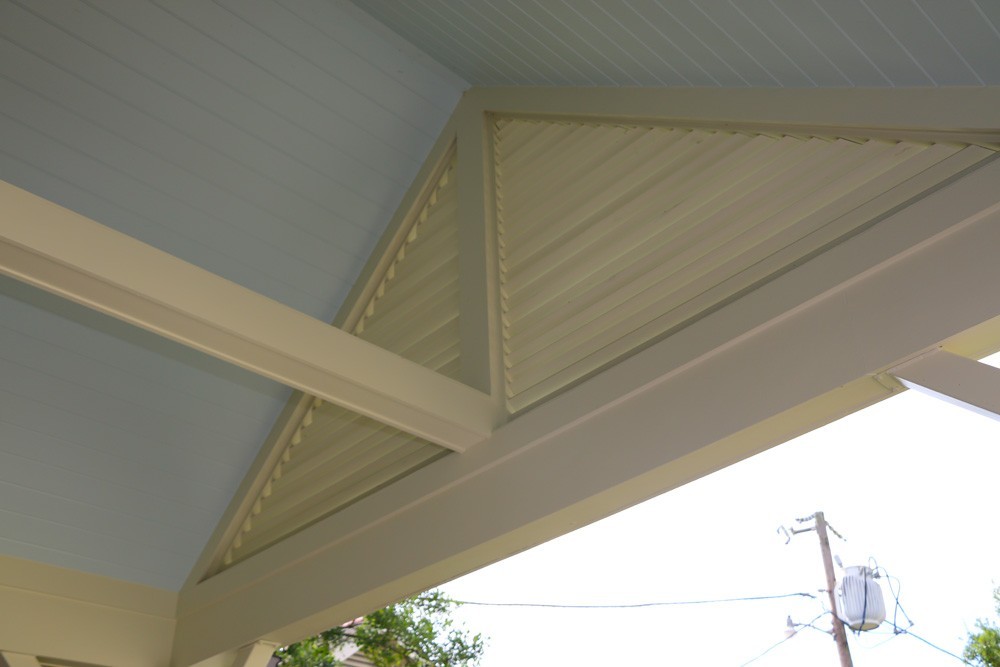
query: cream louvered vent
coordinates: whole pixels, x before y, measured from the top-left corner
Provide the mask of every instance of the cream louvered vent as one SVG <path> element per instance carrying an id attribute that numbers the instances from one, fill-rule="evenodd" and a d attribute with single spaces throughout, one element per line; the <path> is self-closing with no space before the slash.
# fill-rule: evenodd
<path id="1" fill-rule="evenodd" d="M 400 249 L 355 328 L 355 333 L 362 338 L 454 379 L 460 378 L 458 255 L 457 192 L 452 161 L 409 233 L 407 241 Z"/>
<path id="2" fill-rule="evenodd" d="M 446 454 L 448 450 L 345 409 L 316 399 L 307 411 L 217 569 L 222 569 L 333 513 Z M 359 337 L 457 380 L 461 370 L 459 351 L 458 232 L 453 158 L 429 193 L 426 203 L 410 227 L 407 237 L 379 281 L 353 331 Z"/>
<path id="3" fill-rule="evenodd" d="M 701 316 L 864 227 L 887 212 L 993 153 L 987 149 L 960 145 L 831 137 L 772 135 L 738 132 L 498 119 L 494 137 L 507 397 L 509 411 L 516 413 L 573 384 Z"/>

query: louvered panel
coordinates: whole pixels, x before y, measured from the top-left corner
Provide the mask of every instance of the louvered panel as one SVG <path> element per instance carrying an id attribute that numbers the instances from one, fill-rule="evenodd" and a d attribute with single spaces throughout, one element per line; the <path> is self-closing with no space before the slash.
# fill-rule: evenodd
<path id="1" fill-rule="evenodd" d="M 341 509 L 446 454 L 448 450 L 345 409 L 316 400 L 312 406 L 226 556 L 223 565 L 234 563 Z M 453 159 L 431 191 L 406 240 L 378 285 L 354 331 L 361 338 L 456 379 L 460 373 L 457 201 Z"/>
<path id="2" fill-rule="evenodd" d="M 515 413 L 586 377 L 736 297 L 992 154 L 988 149 L 956 145 L 822 137 L 775 136 L 728 132 L 514 120 L 499 120 L 496 126 L 497 198 L 508 408 Z M 532 136 L 545 146 L 543 154 L 531 148 Z"/>
<path id="3" fill-rule="evenodd" d="M 353 472 L 349 477 L 333 479 L 335 483 L 311 489 L 309 494 L 304 494 L 301 502 L 284 510 L 263 515 L 259 524 L 245 537 L 242 545 L 245 554 L 251 554 L 343 508 L 402 477 L 445 455 L 445 450 L 432 446 L 422 447 L 420 442 L 412 440 L 382 457 L 387 464 L 372 475 L 368 469 Z"/>
<path id="4" fill-rule="evenodd" d="M 729 189 L 725 196 L 717 196 L 711 204 L 698 210 L 716 208 L 711 215 L 678 216 L 681 206 L 674 209 L 671 222 L 664 225 L 636 223 L 632 229 L 617 231 L 617 238 L 599 238 L 598 242 L 567 255 L 563 247 L 558 251 L 572 261 L 591 266 L 610 255 L 614 258 L 601 269 L 593 271 L 587 281 L 568 286 L 562 293 L 576 299 L 600 289 L 607 291 L 606 286 L 637 280 L 650 284 L 658 273 L 662 276 L 673 274 L 684 261 L 701 248 L 711 248 L 717 253 L 737 237 L 739 228 L 728 224 L 733 215 L 743 211 L 744 223 L 766 220 L 769 227 L 780 226 L 781 222 L 797 219 L 798 207 L 792 206 L 776 213 L 804 190 L 811 196 L 805 200 L 807 207 L 818 200 L 819 194 L 809 188 L 833 177 L 837 171 L 856 168 L 867 156 L 858 151 L 847 151 L 847 141 L 831 145 L 818 142 L 809 153 L 810 159 L 803 162 L 792 160 L 777 173 L 767 170 L 745 181 L 742 187 Z M 567 314 L 563 308 L 545 312 L 541 320 L 563 319 Z M 786 186 L 786 177 L 801 169 L 807 177 L 799 179 L 794 188 Z M 627 254 L 630 266 L 624 274 L 614 260 Z M 656 220 L 656 213 L 647 207 L 636 220 Z M 678 255 L 673 250 L 678 247 L 687 248 L 686 252 Z M 884 149 L 886 145 L 870 144 Z"/>

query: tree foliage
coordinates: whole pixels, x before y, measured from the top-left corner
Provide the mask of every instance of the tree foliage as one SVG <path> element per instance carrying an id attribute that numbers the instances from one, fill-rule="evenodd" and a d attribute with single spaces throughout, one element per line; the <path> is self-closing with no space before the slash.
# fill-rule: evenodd
<path id="1" fill-rule="evenodd" d="M 335 667 L 341 664 L 335 657 L 336 650 L 351 641 L 378 667 L 470 667 L 478 664 L 484 649 L 484 640 L 480 634 L 473 635 L 455 625 L 449 614 L 458 604 L 439 591 L 433 590 L 389 606 L 347 625 L 325 631 L 319 635 L 280 649 L 275 653 L 281 658 L 280 667 Z"/>
<path id="2" fill-rule="evenodd" d="M 969 638 L 963 653 L 964 658 L 974 665 L 982 667 L 1000 667 L 1000 627 L 983 619 L 979 619 L 976 624 L 977 631 L 969 634 Z M 993 591 L 997 614 L 1000 615 L 1000 586 Z"/>

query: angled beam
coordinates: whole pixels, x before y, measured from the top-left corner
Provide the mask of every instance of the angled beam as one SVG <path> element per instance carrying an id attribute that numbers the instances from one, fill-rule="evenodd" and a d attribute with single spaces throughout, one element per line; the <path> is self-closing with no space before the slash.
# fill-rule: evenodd
<path id="1" fill-rule="evenodd" d="M 459 452 L 485 438 L 491 430 L 494 408 L 488 396 L 355 337 L 343 331 L 6 183 L 0 183 L 0 272 L 234 364 Z"/>
<path id="2" fill-rule="evenodd" d="M 942 350 L 937 350 L 894 368 L 889 372 L 905 386 L 991 418 L 1000 420 L 1000 369 Z"/>
<path id="3" fill-rule="evenodd" d="M 1000 162 L 994 161 L 963 177 L 686 328 L 497 429 L 482 447 L 439 461 L 196 586 L 180 597 L 175 653 L 178 665 L 185 665 L 257 638 L 291 642 L 556 536 L 737 461 L 890 395 L 894 391 L 876 379 L 889 368 L 1000 316 L 1000 264 L 993 258 L 1000 239 Z"/>

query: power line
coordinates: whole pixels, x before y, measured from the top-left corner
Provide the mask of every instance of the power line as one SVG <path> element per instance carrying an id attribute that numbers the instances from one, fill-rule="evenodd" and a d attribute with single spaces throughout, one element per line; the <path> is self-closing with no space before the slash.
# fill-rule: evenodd
<path id="1" fill-rule="evenodd" d="M 794 633 L 783 638 L 783 639 L 772 645 L 759 654 L 747 661 L 741 664 L 740 667 L 745 667 L 763 657 L 771 651 L 794 637 L 798 634 Z M 811 627 L 818 630 L 812 624 L 826 614 L 825 611 L 802 626 Z"/>
<path id="2" fill-rule="evenodd" d="M 662 601 L 627 604 L 567 604 L 545 603 L 511 602 L 491 602 L 455 600 L 460 605 L 491 607 L 549 608 L 558 609 L 629 609 L 668 606 L 698 605 L 737 602 L 758 601 L 797 597 L 806 597 L 815 599 L 815 595 L 803 592 L 776 595 L 681 601 Z"/>
<path id="3" fill-rule="evenodd" d="M 962 662 L 963 664 L 970 665 L 970 663 L 962 657 L 934 644 L 928 640 L 915 634 L 908 630 L 900 629 L 898 634 L 905 634 L 915 638 L 929 646 Z"/>
<path id="4" fill-rule="evenodd" d="M 754 662 L 763 657 L 771 651 L 791 639 L 795 636 L 794 634 L 786 637 L 769 647 L 761 653 L 747 661 L 741 664 L 740 667 L 744 667 Z"/>

